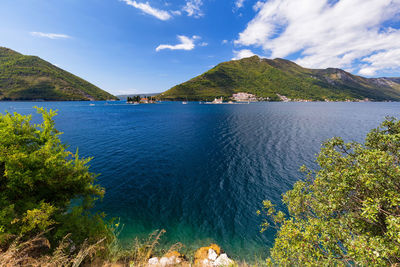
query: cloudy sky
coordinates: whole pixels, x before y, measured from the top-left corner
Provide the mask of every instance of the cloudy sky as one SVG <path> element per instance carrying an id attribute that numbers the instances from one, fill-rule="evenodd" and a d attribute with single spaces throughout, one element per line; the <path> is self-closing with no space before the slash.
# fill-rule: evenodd
<path id="1" fill-rule="evenodd" d="M 292 60 L 305 67 L 316 68 L 338 67 L 356 74 L 370 77 L 385 76 L 400 76 L 400 0 L 268 0 L 264 1 L 242 0 L 34 0 L 0 0 L 0 46 L 5 46 L 25 54 L 36 55 L 89 81 L 114 94 L 160 92 L 200 74 L 221 62 L 256 55 L 269 58 L 284 58 Z"/>

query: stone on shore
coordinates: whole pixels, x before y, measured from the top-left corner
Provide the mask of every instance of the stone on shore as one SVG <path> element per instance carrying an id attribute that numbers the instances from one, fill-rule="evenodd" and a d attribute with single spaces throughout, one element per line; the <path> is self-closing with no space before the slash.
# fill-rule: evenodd
<path id="1" fill-rule="evenodd" d="M 214 244 L 209 245 L 211 246 L 206 247 L 202 247 L 198 249 L 195 253 L 195 260 L 194 262 L 195 266 L 207 267 L 222 266 L 227 266 L 231 265 L 235 262 L 234 261 L 228 258 L 227 254 L 223 253 L 221 255 L 222 251 L 221 249 L 218 245 Z"/>
<path id="2" fill-rule="evenodd" d="M 234 265 L 234 261 L 228 257 L 226 253 L 222 253 L 221 248 L 215 244 L 211 244 L 210 246 L 204 247 L 199 248 L 195 253 L 194 266 L 203 267 L 222 267 Z M 185 260 L 185 256 L 177 251 L 172 251 L 167 253 L 161 258 L 155 257 L 149 259 L 147 265 L 149 267 L 156 267 L 179 266 L 191 266 L 191 264 Z"/>
<path id="3" fill-rule="evenodd" d="M 158 257 L 152 257 L 154 258 L 150 258 L 148 261 L 148 265 L 151 266 L 156 266 L 160 264 L 159 261 Z"/>
<path id="4" fill-rule="evenodd" d="M 150 258 L 148 261 L 148 266 L 152 266 L 156 267 L 160 266 L 163 267 L 167 266 L 176 265 L 184 262 L 184 256 L 178 252 L 176 251 L 172 251 L 167 253 L 162 257 L 160 259 L 157 257 Z"/>
<path id="5" fill-rule="evenodd" d="M 213 249 L 209 248 L 208 253 L 208 259 L 212 261 L 215 261 L 217 259 L 218 255 Z"/>
<path id="6" fill-rule="evenodd" d="M 227 254 L 224 253 L 220 255 L 213 263 L 214 266 L 229 266 L 235 263 L 234 262 L 234 261 L 228 258 Z"/>

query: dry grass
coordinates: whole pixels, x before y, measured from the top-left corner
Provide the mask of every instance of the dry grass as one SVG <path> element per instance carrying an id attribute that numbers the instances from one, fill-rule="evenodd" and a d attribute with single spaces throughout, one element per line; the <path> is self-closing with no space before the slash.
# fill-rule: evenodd
<path id="1" fill-rule="evenodd" d="M 123 249 L 119 243 L 117 236 L 107 245 L 104 238 L 93 244 L 90 244 L 85 241 L 78 250 L 70 239 L 70 235 L 65 236 L 56 249 L 51 250 L 50 243 L 45 237 L 45 233 L 42 233 L 27 241 L 23 241 L 17 237 L 5 251 L 0 251 L 0 267 L 26 266 L 37 267 L 57 267 L 61 266 L 74 267 L 82 266 L 113 267 L 117 266 L 122 267 L 126 266 L 145 267 L 148 263 L 148 259 L 158 254 L 160 256 L 173 253 L 173 251 L 178 251 L 184 246 L 180 243 L 175 244 L 167 250 L 157 250 L 157 246 L 165 230 L 156 230 L 145 240 L 136 239 L 131 247 L 127 249 Z M 249 264 L 245 262 L 238 262 L 233 265 L 234 267 L 266 266 L 265 261 L 257 259 L 257 263 Z M 194 266 L 188 260 L 174 266 L 185 267 Z M 102 252 L 100 257 L 98 252 Z"/>
<path id="2" fill-rule="evenodd" d="M 142 241 L 136 238 L 131 248 L 125 249 L 121 249 L 121 247 L 118 243 L 115 247 L 117 248 L 117 253 L 112 253 L 114 254 L 112 258 L 114 263 L 118 263 L 120 264 L 141 267 L 147 265 L 148 259 L 154 255 L 157 244 L 158 245 L 162 235 L 167 231 L 164 230 L 157 230 L 150 234 L 146 241 Z"/>
<path id="3" fill-rule="evenodd" d="M 7 267 L 19 266 L 46 267 L 68 266 L 77 267 L 81 265 L 85 260 L 93 258 L 97 252 L 103 249 L 101 245 L 105 239 L 100 240 L 94 244 L 89 244 L 85 241 L 77 252 L 74 252 L 75 249 L 73 243 L 69 240 L 69 236 L 64 237 L 57 248 L 50 254 L 50 243 L 44 236 L 45 233 L 42 233 L 26 241 L 22 241 L 17 237 L 5 251 L 0 251 L 0 266 Z"/>

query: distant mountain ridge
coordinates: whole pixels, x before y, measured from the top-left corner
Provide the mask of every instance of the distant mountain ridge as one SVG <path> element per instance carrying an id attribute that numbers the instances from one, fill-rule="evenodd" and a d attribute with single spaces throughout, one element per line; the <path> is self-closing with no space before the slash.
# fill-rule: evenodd
<path id="1" fill-rule="evenodd" d="M 301 99 L 322 101 L 327 100 L 337 101 L 350 100 L 359 100 L 367 98 L 374 101 L 400 101 L 400 78 L 367 78 L 355 75 L 337 68 L 317 69 L 310 69 L 304 68 L 291 61 L 279 58 L 271 60 L 255 56 L 238 60 L 234 60 L 221 63 L 208 71 L 186 82 L 175 86 L 158 96 L 166 100 L 179 100 L 183 99 L 196 100 L 209 100 L 219 96 L 230 97 L 233 93 L 244 92 L 254 94 L 259 97 L 280 101 L 280 94 L 292 99 Z"/>
<path id="2" fill-rule="evenodd" d="M 129 94 L 117 95 L 117 96 L 119 99 L 124 101 L 127 100 L 128 97 L 140 96 L 141 97 L 150 97 L 155 96 L 161 94 L 159 93 L 141 93 L 137 94 Z"/>
<path id="3" fill-rule="evenodd" d="M 43 100 L 47 101 L 78 100 L 99 100 L 116 99 L 118 98 L 88 82 L 36 56 L 26 56 L 5 47 L 0 47 L 0 100 Z"/>

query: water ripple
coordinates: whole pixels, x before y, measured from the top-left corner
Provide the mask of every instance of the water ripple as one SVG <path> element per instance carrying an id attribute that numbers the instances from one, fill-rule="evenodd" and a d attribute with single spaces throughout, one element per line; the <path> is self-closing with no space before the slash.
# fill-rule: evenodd
<path id="1" fill-rule="evenodd" d="M 91 107 L 89 103 L 63 102 L 30 103 L 12 103 L 12 110 L 26 114 L 33 112 L 32 106 L 38 105 L 60 110 L 56 120 L 57 128 L 65 133 L 61 138 L 69 144 L 73 152 L 78 146 L 81 156 L 93 156 L 91 171 L 101 174 L 98 178 L 100 184 L 106 188 L 105 198 L 97 207 L 113 217 L 120 217 L 125 227 L 122 237 L 129 241 L 136 236 L 144 236 L 156 229 L 165 228 L 167 232 L 165 245 L 179 241 L 185 244 L 188 249 L 211 242 L 217 242 L 228 252 L 242 258 L 253 259 L 255 254 L 264 254 L 273 241 L 274 231 L 268 231 L 261 235 L 259 231 L 261 220 L 256 214 L 263 199 L 271 199 L 276 205 L 280 203 L 281 194 L 290 189 L 294 182 L 303 177 L 297 169 L 303 164 L 316 168 L 314 160 L 322 141 L 333 136 L 341 136 L 348 140 L 362 141 L 368 130 L 377 126 L 386 115 L 399 116 L 400 103 L 259 103 L 247 105 L 208 105 L 169 103 L 154 105 L 124 105 L 121 101 L 108 106 L 101 102 Z M 10 109 L 10 103 L 0 102 L 0 110 Z M 39 118 L 35 115 L 34 119 L 36 123 Z"/>

